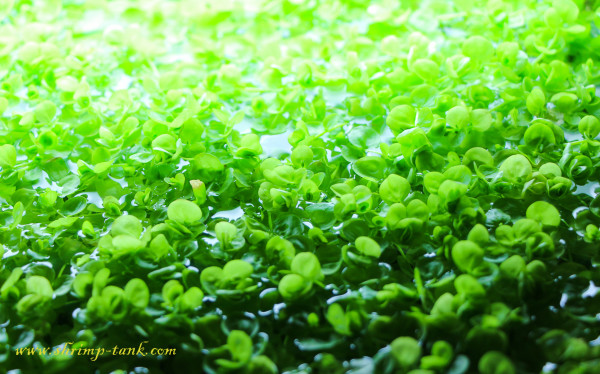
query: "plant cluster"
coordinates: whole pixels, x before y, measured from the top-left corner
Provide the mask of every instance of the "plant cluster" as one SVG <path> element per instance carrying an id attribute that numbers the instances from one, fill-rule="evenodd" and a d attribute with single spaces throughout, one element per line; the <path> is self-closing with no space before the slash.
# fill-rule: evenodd
<path id="1" fill-rule="evenodd" d="M 0 367 L 48 373 L 77 372 L 335 373 L 597 373 L 600 366 L 600 195 L 600 65 L 600 2 L 579 0 L 257 0 L 157 1 L 1 0 L 0 15 Z M 25 347 L 89 347 L 136 346 L 142 341 L 163 348 L 176 348 L 176 356 L 99 357 L 94 363 L 86 357 L 55 355 L 16 356 L 14 350 Z"/>

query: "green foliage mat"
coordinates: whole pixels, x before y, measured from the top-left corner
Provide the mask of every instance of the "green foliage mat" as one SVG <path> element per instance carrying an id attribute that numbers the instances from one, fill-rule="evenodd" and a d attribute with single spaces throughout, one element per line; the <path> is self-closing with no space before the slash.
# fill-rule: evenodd
<path id="1" fill-rule="evenodd" d="M 215 1 L 0 0 L 0 370 L 21 369 L 12 373 L 126 373 L 442 373 L 598 373 L 600 369 L 600 230 L 600 134 L 599 0 L 463 0 L 355 0 Z M 138 356 L 59 354 L 61 348 L 137 347 L 175 349 L 176 354 Z"/>

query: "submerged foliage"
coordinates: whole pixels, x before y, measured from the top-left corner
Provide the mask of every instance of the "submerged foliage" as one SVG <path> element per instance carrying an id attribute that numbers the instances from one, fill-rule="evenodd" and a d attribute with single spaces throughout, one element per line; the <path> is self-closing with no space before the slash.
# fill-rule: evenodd
<path id="1" fill-rule="evenodd" d="M 151 1 L 1 0 L 0 9 L 0 367 L 28 372 L 134 372 L 355 373 L 595 373 L 600 365 L 600 270 L 600 188 L 599 2 L 578 0 L 233 1 Z M 119 356 L 17 355 L 15 350 L 26 347 L 136 347 L 145 340 L 153 347 L 176 348 L 176 356 Z"/>

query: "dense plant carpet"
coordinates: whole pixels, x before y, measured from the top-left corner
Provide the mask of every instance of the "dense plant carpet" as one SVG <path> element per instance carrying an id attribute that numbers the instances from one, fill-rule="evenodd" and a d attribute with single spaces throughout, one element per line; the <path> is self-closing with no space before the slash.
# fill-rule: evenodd
<path id="1" fill-rule="evenodd" d="M 1 0 L 0 15 L 0 368 L 17 373 L 162 373 L 485 373 L 598 373 L 600 365 L 600 196 L 600 90 L 600 14 L 598 1 L 356 0 L 216 1 Z M 137 347 L 144 341 L 147 347 L 175 348 L 176 355 L 102 355 L 96 359 L 76 354 L 25 354 L 22 348 L 88 348 Z"/>

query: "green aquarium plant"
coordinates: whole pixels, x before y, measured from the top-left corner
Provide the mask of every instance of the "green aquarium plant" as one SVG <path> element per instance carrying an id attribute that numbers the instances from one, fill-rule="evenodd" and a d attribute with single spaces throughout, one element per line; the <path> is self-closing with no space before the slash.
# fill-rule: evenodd
<path id="1" fill-rule="evenodd" d="M 379 373 L 436 374 L 597 373 L 600 366 L 600 107 L 600 1 L 582 0 L 156 0 L 0 0 L 0 369 L 12 373 Z"/>

